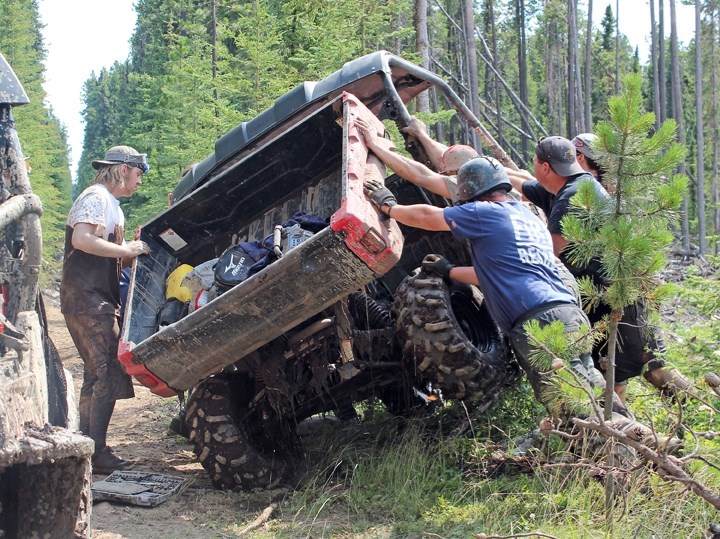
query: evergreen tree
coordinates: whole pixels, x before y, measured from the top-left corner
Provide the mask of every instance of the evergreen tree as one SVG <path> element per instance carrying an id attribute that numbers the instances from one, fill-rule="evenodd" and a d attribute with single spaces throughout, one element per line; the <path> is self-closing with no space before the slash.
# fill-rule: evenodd
<path id="1" fill-rule="evenodd" d="M 603 51 L 613 51 L 614 47 L 615 27 L 615 18 L 610 4 L 608 4 L 600 24 L 601 28 L 601 47 Z"/>
<path id="2" fill-rule="evenodd" d="M 599 138 L 597 147 L 599 163 L 606 169 L 605 180 L 611 187 L 612 198 L 604 200 L 598 198 L 591 186 L 581 186 L 572 201 L 575 212 L 563 219 L 563 234 L 569 241 L 569 260 L 583 268 L 593 259 L 600 260 L 607 285 L 596 289 L 590 280 L 580 279 L 581 294 L 591 303 L 604 302 L 613 309 L 607 324 L 608 339 L 608 393 L 613 391 L 615 350 L 617 327 L 624 308 L 643 297 L 653 307 L 663 298 L 666 288 L 658 286 L 656 276 L 666 265 L 665 251 L 674 238 L 669 227 L 674 220 L 687 185 L 686 177 L 678 175 L 671 177 L 673 171 L 685 154 L 685 148 L 674 141 L 677 125 L 674 120 L 667 120 L 650 137 L 655 121 L 654 114 L 645 112 L 642 105 L 641 77 L 635 73 L 627 78 L 623 93 L 609 100 L 609 120 L 598 124 L 595 131 Z M 609 417 L 610 398 L 606 398 L 606 417 Z"/>
<path id="3" fill-rule="evenodd" d="M 41 218 L 45 264 L 57 266 L 62 254 L 65 217 L 70 205 L 70 190 L 71 180 L 66 135 L 59 121 L 45 104 L 46 94 L 42 86 L 44 82 L 44 62 L 46 55 L 39 20 L 37 0 L 2 0 L 0 4 L 0 49 L 12 67 L 30 99 L 30 104 L 14 108 L 13 113 L 24 155 L 29 158 L 32 169 L 30 179 L 33 190 L 42 200 L 44 210 Z"/>

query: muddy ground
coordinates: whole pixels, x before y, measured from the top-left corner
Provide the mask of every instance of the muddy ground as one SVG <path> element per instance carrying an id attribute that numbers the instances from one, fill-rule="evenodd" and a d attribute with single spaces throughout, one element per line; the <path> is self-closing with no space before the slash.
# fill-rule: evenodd
<path id="1" fill-rule="evenodd" d="M 249 494 L 216 491 L 212 486 L 207 475 L 194 457 L 192 445 L 183 438 L 168 432 L 169 422 L 178 410 L 176 398 L 167 399 L 153 395 L 149 390 L 135 381 L 135 398 L 118 401 L 109 429 L 108 442 L 118 455 L 135 463 L 133 470 L 157 472 L 183 478 L 187 481 L 185 490 L 164 503 L 152 508 L 99 501 L 94 505 L 91 520 L 94 539 L 140 539 L 163 538 L 201 539 L 233 537 L 272 503 L 281 500 L 290 493 L 283 491 L 266 491 Z M 56 299 L 46 297 L 49 331 L 66 367 L 72 374 L 77 397 L 82 379 L 82 363 L 66 328 Z M 93 481 L 101 480 L 106 475 L 94 474 Z M 278 516 L 279 509 L 272 516 Z"/>

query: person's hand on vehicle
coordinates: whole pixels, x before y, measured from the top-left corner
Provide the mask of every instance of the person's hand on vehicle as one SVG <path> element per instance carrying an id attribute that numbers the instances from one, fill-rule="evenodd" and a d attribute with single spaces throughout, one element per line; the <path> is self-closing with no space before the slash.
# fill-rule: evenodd
<path id="1" fill-rule="evenodd" d="M 527 170 L 522 169 L 518 170 L 513 169 L 508 167 L 504 167 L 506 172 L 511 180 L 514 179 L 521 181 L 527 181 L 535 179 L 533 175 Z"/>
<path id="2" fill-rule="evenodd" d="M 411 136 L 418 138 L 427 133 L 427 128 L 425 124 L 420 120 L 413 116 L 410 122 L 406 127 L 401 129 L 402 132 Z"/>
<path id="3" fill-rule="evenodd" d="M 376 206 L 382 211 L 383 206 L 387 206 L 386 215 L 389 215 L 391 208 L 397 205 L 397 200 L 390 190 L 381 182 L 377 180 L 369 180 L 364 183 L 364 187 L 367 195 Z"/>
<path id="4" fill-rule="evenodd" d="M 132 240 L 134 241 L 127 242 L 125 246 L 128 251 L 128 255 L 126 255 L 126 258 L 133 258 L 141 255 L 150 253 L 150 249 L 147 243 L 143 241 L 137 240 Z"/>
<path id="5" fill-rule="evenodd" d="M 422 262 L 422 269 L 430 273 L 433 273 L 445 279 L 449 279 L 451 269 L 455 267 L 452 263 L 442 256 L 437 254 L 427 254 Z"/>
<path id="6" fill-rule="evenodd" d="M 363 137 L 364 140 L 367 147 L 371 149 L 377 146 L 379 138 L 376 128 L 364 119 L 358 116 L 355 120 L 355 124 L 358 129 Z"/>

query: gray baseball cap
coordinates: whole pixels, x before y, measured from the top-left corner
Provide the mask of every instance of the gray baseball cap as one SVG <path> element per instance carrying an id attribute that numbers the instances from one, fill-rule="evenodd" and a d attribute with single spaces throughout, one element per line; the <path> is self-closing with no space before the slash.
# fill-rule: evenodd
<path id="1" fill-rule="evenodd" d="M 583 173 L 584 169 L 577 163 L 575 145 L 569 140 L 560 136 L 548 136 L 540 139 L 537 144 L 535 149 L 535 153 L 540 160 L 549 163 L 554 171 L 559 175 L 566 177 Z"/>
<path id="2" fill-rule="evenodd" d="M 127 164 L 141 169 L 143 173 L 147 173 L 150 167 L 147 161 L 147 155 L 138 153 L 134 148 L 127 146 L 114 146 L 107 150 L 106 154 L 102 160 L 93 160 L 92 163 L 93 168 L 98 169 L 106 165 Z"/>

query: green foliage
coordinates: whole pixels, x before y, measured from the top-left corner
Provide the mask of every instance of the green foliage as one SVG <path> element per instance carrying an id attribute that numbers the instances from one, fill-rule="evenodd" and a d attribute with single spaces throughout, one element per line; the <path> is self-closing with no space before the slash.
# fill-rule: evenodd
<path id="1" fill-rule="evenodd" d="M 581 187 L 572 201 L 573 213 L 563 219 L 563 234 L 571 244 L 568 249 L 569 258 L 573 264 L 584 266 L 592 259 L 600 260 L 608 285 L 602 293 L 603 301 L 618 310 L 642 297 L 651 296 L 657 285 L 655 277 L 665 266 L 665 250 L 674 239 L 669 229 L 675 218 L 688 181 L 682 176 L 672 176 L 672 171 L 685 156 L 685 149 L 674 141 L 676 123 L 669 119 L 654 133 L 650 135 L 655 119 L 653 114 L 645 112 L 642 107 L 641 79 L 639 75 L 632 75 L 627 78 L 623 94 L 609 99 L 610 120 L 597 124 L 595 131 L 599 138 L 598 161 L 606 170 L 605 179 L 612 194 L 610 199 L 603 201 L 593 194 L 590 184 Z"/>
<path id="2" fill-rule="evenodd" d="M 497 402 L 486 411 L 481 414 L 471 412 L 480 432 L 485 432 L 489 440 L 500 442 L 526 434 L 536 428 L 540 420 L 547 415 L 547 411 L 536 399 L 529 384 L 525 383 L 519 383 L 514 386 L 503 391 Z"/>
<path id="3" fill-rule="evenodd" d="M 715 276 L 718 269 L 720 269 L 720 257 L 714 256 L 708 256 L 707 260 L 714 271 L 710 278 L 706 278 L 698 274 L 697 268 L 688 268 L 687 274 L 682 287 L 678 287 L 678 292 L 688 299 L 690 304 L 698 309 L 703 313 L 707 315 L 712 315 L 720 311 L 720 282 Z"/>
<path id="4" fill-rule="evenodd" d="M 692 376 L 702 378 L 708 372 L 720 372 L 720 355 L 717 351 L 720 347 L 720 320 L 718 316 L 720 309 L 720 286 L 717 270 L 720 265 L 720 258 L 711 256 L 708 259 L 709 265 L 702 274 L 697 267 L 691 267 L 686 270 L 687 275 L 682 283 L 671 285 L 676 298 L 683 300 L 676 299 L 673 306 L 673 318 L 677 320 L 691 321 L 668 328 L 675 337 L 668 340 L 666 357 L 673 365 L 677 365 Z"/>
<path id="5" fill-rule="evenodd" d="M 65 215 L 70 207 L 70 176 L 66 135 L 59 121 L 45 103 L 46 94 L 42 86 L 44 82 L 44 68 L 43 63 L 46 54 L 39 24 L 37 0 L 1 0 L 0 8 L 0 50 L 10 64 L 30 99 L 30 103 L 13 109 L 13 114 L 24 156 L 29 157 L 32 168 L 30 179 L 33 190 L 42 200 L 44 210 L 41 220 L 43 235 L 43 268 L 56 274 L 63 247 Z M 45 287 L 48 283 L 48 276 L 44 271 L 40 278 Z"/>
<path id="6" fill-rule="evenodd" d="M 607 4 L 603 18 L 600 24 L 601 28 L 602 44 L 602 50 L 607 51 L 613 50 L 613 44 L 615 32 L 615 26 L 616 24 L 611 5 Z"/>
<path id="7" fill-rule="evenodd" d="M 524 327 L 534 348 L 528 361 L 543 374 L 544 401 L 554 416 L 567 416 L 568 414 L 586 417 L 591 411 L 589 395 L 590 388 L 575 374 L 570 365 L 571 361 L 589 352 L 596 337 L 589 327 L 583 326 L 576 332 L 570 334 L 566 333 L 565 326 L 560 320 L 542 327 L 537 320 L 530 320 Z M 561 362 L 557 363 L 558 358 Z"/>
<path id="8" fill-rule="evenodd" d="M 487 432 L 477 420 L 474 436 L 454 438 L 432 436 L 432 421 L 401 423 L 379 417 L 358 425 L 330 426 L 307 442 L 308 460 L 318 466 L 285 505 L 284 517 L 272 523 L 272 537 L 284 538 L 316 536 L 365 538 L 437 535 L 448 538 L 466 538 L 480 533 L 501 535 L 540 532 L 554 536 L 572 539 L 603 538 L 608 536 L 603 513 L 604 487 L 581 466 L 543 466 L 530 460 L 506 461 L 501 469 L 491 465 L 499 447 L 487 442 Z M 706 503 L 687 491 L 683 484 L 665 482 L 640 470 L 624 481 L 622 503 L 633 510 L 617 513 L 611 535 L 618 537 L 698 537 L 703 535 L 714 518 Z M 698 466 L 694 473 L 711 487 L 720 484 L 720 479 L 708 466 Z"/>

